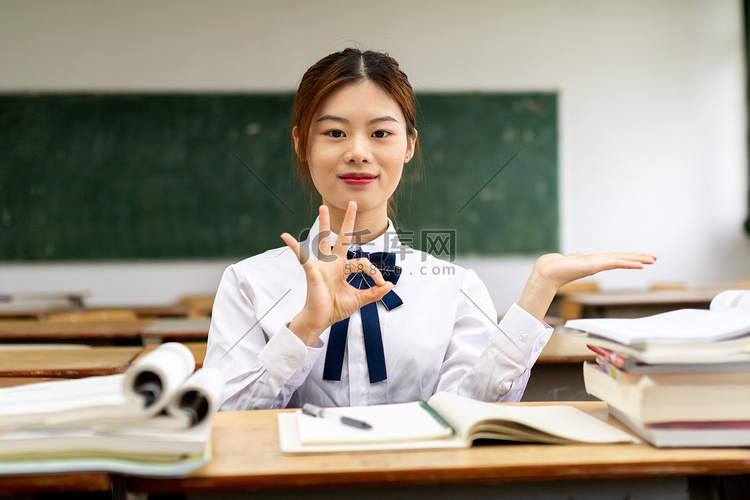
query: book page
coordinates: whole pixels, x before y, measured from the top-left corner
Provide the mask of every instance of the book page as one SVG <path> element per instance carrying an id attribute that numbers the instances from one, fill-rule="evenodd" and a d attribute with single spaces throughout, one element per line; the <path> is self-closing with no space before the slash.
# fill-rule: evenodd
<path id="1" fill-rule="evenodd" d="M 62 381 L 46 382 L 10 388 L 0 389 L 0 399 L 3 403 L 0 407 L 0 427 L 48 425 L 59 416 L 89 408 L 121 407 L 129 402 L 122 390 L 124 375 L 112 375 Z"/>
<path id="2" fill-rule="evenodd" d="M 710 309 L 713 311 L 729 310 L 740 311 L 747 311 L 750 315 L 750 290 L 727 290 L 716 295 L 710 304 Z"/>
<path id="3" fill-rule="evenodd" d="M 561 405 L 545 406 L 513 406 L 483 402 L 444 392 L 439 392 L 428 401 L 454 428 L 459 437 L 469 442 L 476 438 L 503 439 L 536 442 L 561 443 L 565 442 L 594 443 L 637 442 L 633 437 L 573 407 Z"/>
<path id="4" fill-rule="evenodd" d="M 750 334 L 750 314 L 741 314 L 724 310 L 715 311 L 696 309 L 680 309 L 640 318 L 599 318 L 568 320 L 565 326 L 609 339 L 627 345 L 651 342 L 709 342 L 728 339 Z"/>
<path id="5" fill-rule="evenodd" d="M 439 422 L 417 402 L 402 403 L 370 406 L 348 407 L 324 409 L 328 412 L 364 421 L 371 425 L 373 429 L 365 430 L 342 424 L 339 420 L 332 418 L 319 418 L 303 414 L 300 410 L 295 414 L 300 444 L 304 445 L 321 444 L 341 444 L 399 442 L 450 439 L 453 431 Z"/>
<path id="6" fill-rule="evenodd" d="M 218 409 L 219 400 L 224 382 L 223 376 L 219 370 L 214 368 L 201 368 L 194 373 L 183 383 L 170 400 L 162 413 L 134 422 L 130 419 L 125 419 L 134 427 L 145 432 L 148 428 L 153 432 L 162 433 L 172 431 L 182 433 L 187 429 L 194 429 L 198 427 L 210 427 L 212 419 Z M 97 424 L 97 429 L 110 431 L 122 423 L 118 419 Z"/>
<path id="7" fill-rule="evenodd" d="M 117 420 L 148 417 L 161 411 L 194 369 L 195 363 L 192 353 L 186 346 L 176 343 L 162 345 L 130 366 L 124 374 L 31 384 L 23 386 L 0 389 L 0 427 L 10 428 L 19 427 L 30 427 L 42 425 L 67 426 L 103 420 Z M 149 392 L 149 397 L 144 396 L 144 392 Z"/>
<path id="8" fill-rule="evenodd" d="M 148 415 L 154 415 L 162 411 L 178 389 L 195 370 L 195 360 L 191 351 L 183 344 L 175 342 L 170 342 L 161 345 L 156 349 L 140 359 L 125 372 L 125 390 L 134 395 L 138 395 L 145 399 Z"/>
<path id="9" fill-rule="evenodd" d="M 601 337 L 589 335 L 582 337 L 581 342 L 613 350 L 626 357 L 625 362 L 625 369 L 629 371 L 645 371 L 649 369 L 637 366 L 640 362 L 654 365 L 663 364 L 678 364 L 692 366 L 701 369 L 697 365 L 707 365 L 721 363 L 733 363 L 735 368 L 742 368 L 742 363 L 750 363 L 750 337 L 746 336 L 735 339 L 713 342 L 650 342 L 642 344 L 627 345 Z"/>

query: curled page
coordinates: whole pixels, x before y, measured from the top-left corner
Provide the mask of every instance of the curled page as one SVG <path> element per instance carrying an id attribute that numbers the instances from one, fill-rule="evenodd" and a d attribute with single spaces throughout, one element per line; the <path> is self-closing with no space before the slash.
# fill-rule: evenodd
<path id="1" fill-rule="evenodd" d="M 166 431 L 183 431 L 187 429 L 197 429 L 211 425 L 213 415 L 216 413 L 224 381 L 222 374 L 218 369 L 210 368 L 202 368 L 191 375 L 171 397 L 163 412 L 149 418 L 134 423 L 131 427 L 131 432 L 144 433 L 151 432 L 162 433 Z M 116 426 L 109 422 L 105 422 L 96 427 L 103 432 L 117 432 Z"/>
<path id="2" fill-rule="evenodd" d="M 224 380 L 223 376 L 219 370 L 214 368 L 204 368 L 195 372 L 180 388 L 175 396 L 167 406 L 167 414 L 186 417 L 189 421 L 189 426 L 194 427 L 208 422 L 218 409 L 218 402 L 223 388 Z"/>
<path id="3" fill-rule="evenodd" d="M 221 391 L 224 386 L 224 378 L 219 370 L 214 368 L 202 368 L 191 375 L 170 398 L 168 404 L 161 413 L 145 418 L 138 419 L 102 420 L 95 424 L 96 430 L 102 433 L 122 435 L 126 434 L 137 435 L 161 435 L 174 432 L 181 433 L 186 431 L 199 432 L 203 429 L 210 426 L 218 407 Z M 123 427 L 124 422 L 129 425 Z"/>
<path id="4" fill-rule="evenodd" d="M 162 411 L 179 388 L 195 369 L 195 359 L 187 347 L 178 343 L 165 343 L 130 366 L 123 375 L 99 376 L 64 381 L 50 382 L 0 389 L 0 428 L 25 428 L 43 426 L 69 426 L 84 425 L 103 420 L 145 419 Z"/>
<path id="5" fill-rule="evenodd" d="M 175 342 L 169 342 L 161 345 L 156 349 L 143 357 L 125 372 L 124 389 L 130 399 L 143 398 L 144 417 L 154 415 L 163 410 L 180 387 L 195 370 L 195 359 L 191 352 L 185 345 Z"/>

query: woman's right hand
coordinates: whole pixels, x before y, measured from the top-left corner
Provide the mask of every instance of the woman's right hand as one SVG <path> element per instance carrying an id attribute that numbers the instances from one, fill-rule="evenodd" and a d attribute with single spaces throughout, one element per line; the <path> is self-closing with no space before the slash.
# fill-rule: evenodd
<path id="1" fill-rule="evenodd" d="M 385 281 L 380 271 L 365 258 L 347 260 L 347 253 L 352 239 L 357 208 L 356 202 L 351 201 L 349 205 L 335 246 L 331 249 L 330 236 L 330 221 L 328 209 L 324 204 L 319 209 L 319 220 L 320 236 L 318 240 L 318 259 L 313 259 L 302 249 L 300 244 L 294 237 L 287 233 L 281 235 L 282 240 L 291 248 L 302 265 L 306 276 L 307 286 L 306 302 L 303 308 L 290 322 L 289 329 L 294 333 L 307 345 L 313 345 L 324 330 L 333 324 L 350 316 L 361 307 L 384 297 L 393 287 L 392 283 Z M 346 280 L 347 276 L 353 272 L 367 272 L 373 279 L 376 286 L 366 289 L 355 289 Z"/>

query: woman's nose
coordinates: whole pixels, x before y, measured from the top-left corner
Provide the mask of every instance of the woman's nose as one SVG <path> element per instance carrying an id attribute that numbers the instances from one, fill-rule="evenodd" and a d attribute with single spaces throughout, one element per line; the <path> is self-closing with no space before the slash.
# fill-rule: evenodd
<path id="1" fill-rule="evenodd" d="M 366 163 L 372 161 L 371 152 L 369 149 L 366 139 L 358 137 L 354 137 L 349 142 L 350 146 L 346 154 L 346 161 L 349 163 Z"/>

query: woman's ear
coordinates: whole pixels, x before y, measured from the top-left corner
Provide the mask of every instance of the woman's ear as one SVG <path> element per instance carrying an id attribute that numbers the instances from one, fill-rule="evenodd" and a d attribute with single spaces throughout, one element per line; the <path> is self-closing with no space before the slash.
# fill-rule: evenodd
<path id="1" fill-rule="evenodd" d="M 299 136 L 298 127 L 294 126 L 292 130 L 292 136 L 294 144 L 294 148 L 297 155 L 298 157 L 299 155 L 299 150 L 298 146 Z"/>
<path id="2" fill-rule="evenodd" d="M 405 163 L 408 163 L 414 156 L 416 148 L 416 143 L 418 134 L 415 128 L 413 135 L 408 138 L 408 142 L 405 157 Z"/>

